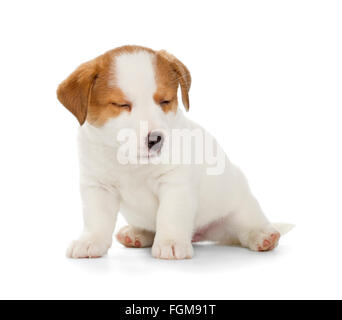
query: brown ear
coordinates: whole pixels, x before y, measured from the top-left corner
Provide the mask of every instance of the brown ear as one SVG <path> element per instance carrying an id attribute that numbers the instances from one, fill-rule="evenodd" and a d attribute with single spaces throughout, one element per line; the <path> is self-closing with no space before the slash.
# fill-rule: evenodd
<path id="1" fill-rule="evenodd" d="M 189 92 L 191 84 L 191 76 L 189 71 L 185 65 L 175 57 L 171 54 L 164 50 L 157 52 L 170 63 L 173 69 L 176 73 L 177 75 L 177 79 L 179 82 L 181 87 L 182 97 L 183 104 L 187 112 L 188 110 L 189 112 Z"/>
<path id="2" fill-rule="evenodd" d="M 87 112 L 90 95 L 93 83 L 97 75 L 96 68 L 96 64 L 95 59 L 79 66 L 69 77 L 60 84 L 57 90 L 57 96 L 59 100 L 68 110 L 74 114 L 78 120 L 81 126 L 85 121 L 87 116 Z"/>

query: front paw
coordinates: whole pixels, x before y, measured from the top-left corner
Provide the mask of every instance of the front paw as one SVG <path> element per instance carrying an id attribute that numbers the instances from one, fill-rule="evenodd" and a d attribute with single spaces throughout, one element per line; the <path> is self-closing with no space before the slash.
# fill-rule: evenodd
<path id="1" fill-rule="evenodd" d="M 72 242 L 67 250 L 66 256 L 69 258 L 75 258 L 73 259 L 82 258 L 98 258 L 104 256 L 107 252 L 111 245 L 112 244 L 108 242 L 94 237 L 88 236 L 86 237 L 82 237 L 78 240 Z"/>
<path id="2" fill-rule="evenodd" d="M 178 259 L 189 259 L 193 257 L 193 248 L 191 242 L 183 242 L 172 240 L 161 240 L 163 241 L 158 240 L 160 241 L 155 241 L 152 248 L 152 253 L 153 257 L 161 259 L 167 259 L 171 260 Z"/>

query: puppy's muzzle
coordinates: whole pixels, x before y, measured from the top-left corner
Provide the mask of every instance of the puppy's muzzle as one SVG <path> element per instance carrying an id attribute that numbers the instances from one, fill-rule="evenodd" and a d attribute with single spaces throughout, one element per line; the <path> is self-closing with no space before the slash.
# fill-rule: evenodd
<path id="1" fill-rule="evenodd" d="M 154 131 L 149 133 L 147 139 L 147 143 L 149 151 L 159 152 L 161 150 L 164 140 L 164 135 L 162 132 L 158 131 Z"/>

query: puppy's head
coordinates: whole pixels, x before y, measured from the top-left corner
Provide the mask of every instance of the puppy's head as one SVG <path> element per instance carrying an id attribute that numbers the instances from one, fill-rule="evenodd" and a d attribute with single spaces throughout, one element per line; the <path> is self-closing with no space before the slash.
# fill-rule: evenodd
<path id="1" fill-rule="evenodd" d="M 135 130 L 138 138 L 138 155 L 147 156 L 154 151 L 161 151 L 164 133 L 174 127 L 177 121 L 178 107 L 177 90 L 180 85 L 182 98 L 185 109 L 189 111 L 189 99 L 188 95 L 191 83 L 191 76 L 185 65 L 172 55 L 164 51 L 154 51 L 148 48 L 133 46 L 124 46 L 108 52 L 95 59 L 81 65 L 65 80 L 58 86 L 57 95 L 59 100 L 78 120 L 82 126 L 86 120 L 93 127 L 98 128 L 106 142 L 115 145 L 119 131 L 125 129 Z M 141 123 L 146 125 L 146 130 L 141 130 Z"/>

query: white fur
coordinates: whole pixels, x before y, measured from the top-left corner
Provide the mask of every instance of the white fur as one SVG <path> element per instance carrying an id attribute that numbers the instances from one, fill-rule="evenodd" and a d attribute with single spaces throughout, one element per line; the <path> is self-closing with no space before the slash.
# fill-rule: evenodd
<path id="1" fill-rule="evenodd" d="M 111 84 L 116 83 L 133 103 L 132 113 L 124 112 L 119 117 L 109 120 L 104 126 L 97 128 L 86 122 L 79 130 L 79 140 L 81 179 L 81 191 L 84 214 L 84 231 L 79 240 L 72 243 L 68 250 L 68 256 L 73 258 L 103 256 L 112 244 L 112 235 L 119 210 L 132 227 L 149 231 L 155 234 L 151 255 L 158 258 L 175 259 L 191 258 L 193 254 L 192 237 L 197 230 L 201 230 L 218 221 L 217 226 L 207 232 L 203 240 L 212 240 L 230 243 L 238 243 L 255 251 L 268 236 L 276 231 L 264 215 L 258 203 L 251 193 L 246 180 L 240 170 L 226 159 L 226 167 L 222 175 L 207 175 L 207 164 L 174 165 L 123 165 L 118 162 L 116 155 L 119 145 L 116 138 L 119 130 L 128 127 L 138 131 L 139 120 L 147 121 L 150 130 L 163 129 L 167 131 L 176 128 L 203 129 L 186 118 L 179 109 L 176 114 L 172 113 L 165 114 L 153 100 L 153 95 L 156 89 L 154 74 L 154 57 L 149 53 L 141 51 L 131 54 L 124 54 L 112 61 L 116 76 L 111 80 Z M 146 155 L 148 151 L 143 142 L 138 149 L 139 155 Z"/>

